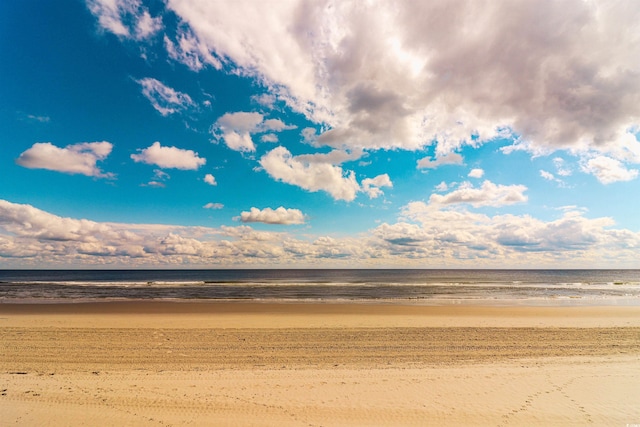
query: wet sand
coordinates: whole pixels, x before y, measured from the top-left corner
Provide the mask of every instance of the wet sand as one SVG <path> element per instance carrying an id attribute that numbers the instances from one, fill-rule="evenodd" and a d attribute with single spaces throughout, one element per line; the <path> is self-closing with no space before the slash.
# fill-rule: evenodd
<path id="1" fill-rule="evenodd" d="M 323 425 L 622 425 L 640 423 L 640 307 L 564 307 L 412 306 L 363 304 L 305 304 L 116 302 L 91 304 L 0 304 L 0 411 L 4 425 Z"/>

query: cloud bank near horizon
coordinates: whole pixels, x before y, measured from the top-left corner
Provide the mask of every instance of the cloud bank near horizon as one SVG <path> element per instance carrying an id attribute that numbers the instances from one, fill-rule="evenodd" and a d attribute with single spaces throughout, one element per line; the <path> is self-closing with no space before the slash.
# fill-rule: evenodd
<path id="1" fill-rule="evenodd" d="M 526 267 L 547 268 L 557 266 L 559 262 L 570 262 L 569 267 L 586 268 L 622 266 L 635 262 L 640 244 L 640 233 L 615 228 L 612 218 L 586 218 L 581 210 L 568 209 L 557 219 L 545 222 L 527 215 L 484 215 L 463 210 L 449 209 L 430 203 L 413 202 L 405 206 L 394 224 L 384 223 L 364 234 L 356 237 L 315 236 L 305 233 L 260 231 L 245 225 L 234 227 L 223 226 L 218 228 L 170 225 L 113 223 L 61 217 L 31 206 L 0 200 L 0 258 L 6 266 L 18 265 L 42 268 L 59 266 L 108 267 L 155 267 L 171 264 L 185 267 L 248 266 L 283 266 L 332 267 L 375 266 L 436 268 L 451 267 L 502 267 Z M 240 215 L 243 223 L 260 222 L 270 224 L 304 224 L 304 215 L 297 209 L 253 209 Z"/>

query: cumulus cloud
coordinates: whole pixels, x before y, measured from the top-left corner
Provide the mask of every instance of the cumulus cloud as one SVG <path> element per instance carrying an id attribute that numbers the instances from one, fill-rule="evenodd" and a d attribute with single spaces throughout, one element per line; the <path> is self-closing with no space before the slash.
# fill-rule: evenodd
<path id="1" fill-rule="evenodd" d="M 255 112 L 238 112 L 234 113 L 226 113 L 217 120 L 217 126 L 222 132 L 232 130 L 241 133 L 249 133 L 254 132 L 263 121 L 263 115 Z"/>
<path id="2" fill-rule="evenodd" d="M 311 127 L 305 127 L 301 132 L 302 141 L 308 144 L 313 145 L 315 146 L 317 141 L 318 136 L 317 131 L 315 128 Z"/>
<path id="3" fill-rule="evenodd" d="M 270 109 L 273 109 L 277 100 L 276 96 L 272 94 L 259 94 L 261 95 L 256 95 L 252 96 L 252 101 L 256 102 L 258 104 Z"/>
<path id="4" fill-rule="evenodd" d="M 278 136 L 274 134 L 266 134 L 261 137 L 261 141 L 264 142 L 273 143 L 277 143 L 278 141 Z"/>
<path id="5" fill-rule="evenodd" d="M 391 188 L 393 185 L 387 173 L 372 178 L 366 178 L 362 180 L 362 189 L 371 199 L 376 198 L 384 194 L 380 187 L 387 187 Z"/>
<path id="6" fill-rule="evenodd" d="M 281 206 L 274 210 L 270 208 L 260 209 L 253 207 L 248 211 L 243 211 L 240 216 L 240 220 L 244 223 L 258 222 L 268 224 L 281 224 L 285 225 L 302 224 L 305 222 L 305 216 L 299 209 L 288 209 Z"/>
<path id="7" fill-rule="evenodd" d="M 285 130 L 294 129 L 297 127 L 293 125 L 287 125 L 279 119 L 267 119 L 262 123 L 261 130 L 264 131 L 270 131 L 279 132 Z"/>
<path id="8" fill-rule="evenodd" d="M 461 155 L 457 153 L 447 153 L 433 160 L 431 158 L 427 157 L 418 160 L 417 165 L 418 169 L 434 169 L 439 167 L 443 165 L 463 165 L 463 159 Z"/>
<path id="9" fill-rule="evenodd" d="M 251 152 L 255 151 L 255 146 L 251 137 L 249 133 L 244 133 L 240 134 L 234 131 L 231 131 L 224 134 L 223 138 L 228 148 L 229 148 L 235 151 L 244 152 Z"/>
<path id="10" fill-rule="evenodd" d="M 223 140 L 230 149 L 243 152 L 251 152 L 255 151 L 255 146 L 251 138 L 251 134 L 263 120 L 263 116 L 259 113 L 241 112 L 235 113 L 226 113 L 216 121 L 212 128 L 212 132 L 215 138 L 219 140 Z"/>
<path id="11" fill-rule="evenodd" d="M 251 137 L 252 133 L 277 132 L 296 128 L 292 125 L 287 125 L 279 119 L 265 119 L 262 114 L 255 112 L 236 112 L 234 113 L 226 113 L 217 120 L 211 128 L 211 132 L 216 140 L 222 140 L 232 150 L 244 152 L 251 152 L 255 151 L 255 146 Z M 277 136 L 270 134 L 263 136 L 262 140 L 269 142 L 277 142 Z"/>
<path id="12" fill-rule="evenodd" d="M 333 150 L 328 153 L 309 154 L 294 156 L 284 147 L 280 146 L 269 152 L 261 158 L 260 165 L 272 178 L 313 192 L 321 190 L 327 192 L 336 200 L 353 201 L 359 192 L 364 192 L 371 199 L 376 198 L 384 194 L 380 187 L 394 187 L 387 173 L 372 178 L 364 178 L 361 185 L 357 182 L 354 171 L 344 170 L 339 164 L 359 159 L 364 153 L 358 149 L 353 152 L 339 150 Z"/>
<path id="13" fill-rule="evenodd" d="M 192 33 L 196 54 L 203 44 L 214 57 L 233 72 L 254 77 L 280 99 L 326 129 L 315 143 L 340 148 L 399 148 L 416 150 L 435 143 L 437 159 L 465 145 L 476 146 L 492 139 L 519 136 L 517 147 L 535 153 L 550 153 L 556 150 L 591 151 L 625 162 L 639 162 L 636 137 L 629 131 L 640 122 L 639 35 L 640 7 L 633 2 L 600 3 L 571 0 L 562 2 L 466 0 L 444 5 L 438 2 L 399 2 L 384 0 L 369 3 L 341 1 L 257 3 L 250 1 L 201 3 L 194 0 L 169 0 L 167 6 Z M 428 159 L 421 167 L 429 167 Z"/>
<path id="14" fill-rule="evenodd" d="M 471 183 L 464 183 L 460 185 L 458 189 L 444 195 L 432 194 L 429 199 L 430 203 L 438 205 L 469 204 L 474 207 L 494 206 L 495 207 L 525 202 L 527 201 L 527 196 L 523 194 L 528 188 L 523 185 L 504 185 L 496 184 L 486 179 L 482 184 L 480 188 L 475 188 Z"/>
<path id="15" fill-rule="evenodd" d="M 484 175 L 484 171 L 483 169 L 475 168 L 469 172 L 468 176 L 472 178 L 482 178 Z"/>
<path id="16" fill-rule="evenodd" d="M 320 153 L 300 155 L 296 157 L 300 161 L 310 163 L 326 163 L 334 165 L 338 165 L 343 163 L 360 159 L 365 153 L 361 150 L 332 150 L 328 153 Z"/>
<path id="17" fill-rule="evenodd" d="M 147 8 L 143 6 L 139 0 L 87 0 L 87 7 L 98 20 L 98 22 L 102 29 L 109 31 L 119 37 L 136 40 L 142 40 L 147 39 L 162 30 L 163 26 L 161 17 L 152 17 Z"/>
<path id="18" fill-rule="evenodd" d="M 325 163 L 313 163 L 302 160 L 294 156 L 284 147 L 280 146 L 270 151 L 260 159 L 260 164 L 271 177 L 279 181 L 294 185 L 313 192 L 321 190 L 330 194 L 334 199 L 339 200 L 351 201 L 355 199 L 357 193 L 360 189 L 353 171 L 345 173 L 341 167 Z"/>
<path id="19" fill-rule="evenodd" d="M 618 160 L 605 156 L 597 156 L 587 160 L 586 159 L 582 165 L 582 170 L 595 176 L 602 184 L 608 184 L 620 181 L 629 181 L 636 178 L 638 175 L 638 169 L 628 169 Z"/>
<path id="20" fill-rule="evenodd" d="M 196 105 L 189 95 L 177 91 L 154 78 L 144 78 L 136 81 L 141 86 L 143 95 L 147 98 L 154 108 L 163 116 L 167 116 L 187 109 Z"/>
<path id="21" fill-rule="evenodd" d="M 217 184 L 215 177 L 211 174 L 206 174 L 203 180 L 206 183 L 213 186 L 216 186 Z"/>
<path id="22" fill-rule="evenodd" d="M 105 178 L 110 178 L 114 175 L 110 173 L 103 173 L 97 166 L 97 162 L 106 159 L 112 150 L 113 146 L 110 142 L 104 141 L 100 142 L 88 142 L 69 145 L 63 148 L 55 146 L 49 142 L 40 143 L 36 143 L 30 148 L 23 152 L 15 162 L 21 166 L 33 169 L 44 169 L 73 174 L 79 174 L 96 177 Z"/>
<path id="23" fill-rule="evenodd" d="M 181 149 L 169 146 L 163 146 L 158 142 L 154 142 L 150 147 L 140 150 L 138 154 L 132 154 L 130 157 L 136 162 L 156 165 L 162 168 L 172 168 L 184 170 L 196 170 L 206 163 L 206 159 L 198 157 L 198 154 L 191 150 Z"/>

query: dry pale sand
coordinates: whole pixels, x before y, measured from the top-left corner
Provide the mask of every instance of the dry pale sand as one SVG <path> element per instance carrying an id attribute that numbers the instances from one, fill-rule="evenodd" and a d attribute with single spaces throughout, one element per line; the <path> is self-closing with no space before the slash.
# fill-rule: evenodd
<path id="1" fill-rule="evenodd" d="M 501 307 L 455 306 L 440 307 L 350 304 L 170 303 L 134 303 L 68 304 L 36 305 L 0 304 L 0 425 L 86 425 L 141 426 L 270 425 L 274 426 L 415 425 L 640 425 L 640 307 Z"/>

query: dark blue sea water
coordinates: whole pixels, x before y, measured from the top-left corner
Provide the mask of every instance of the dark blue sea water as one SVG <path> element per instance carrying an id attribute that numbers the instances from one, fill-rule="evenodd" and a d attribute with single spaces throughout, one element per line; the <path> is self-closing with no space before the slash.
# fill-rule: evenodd
<path id="1" fill-rule="evenodd" d="M 357 270 L 323 270 L 0 270 L 0 303 L 45 302 L 77 302 L 103 300 L 228 300 L 336 302 L 340 301 L 435 304 L 486 302 L 513 304 L 603 304 L 640 305 L 640 270 Z"/>

